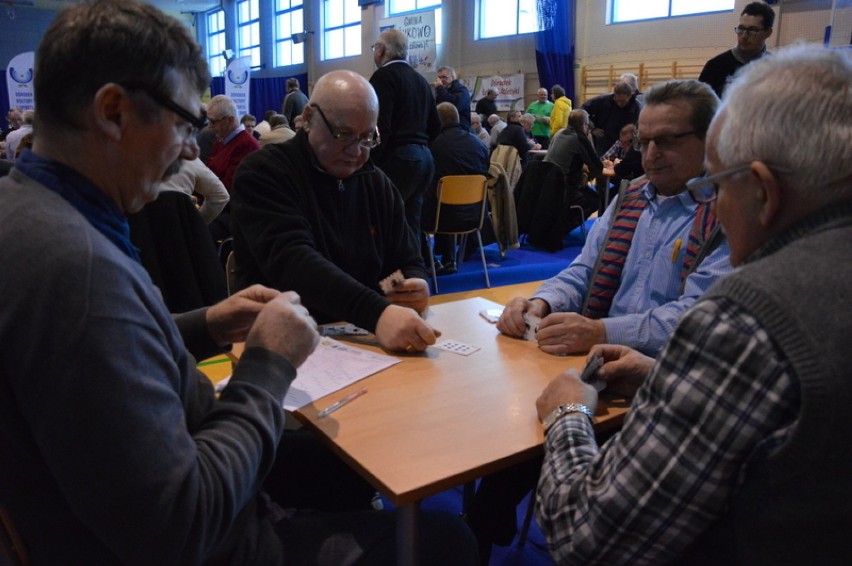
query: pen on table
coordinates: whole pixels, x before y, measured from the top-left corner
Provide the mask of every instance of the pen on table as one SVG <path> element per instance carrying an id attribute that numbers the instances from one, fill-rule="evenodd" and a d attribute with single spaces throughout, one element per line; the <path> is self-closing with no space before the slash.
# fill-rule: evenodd
<path id="1" fill-rule="evenodd" d="M 322 410 L 318 414 L 318 418 L 323 418 L 361 396 L 367 393 L 367 388 L 363 388 L 343 398 Z"/>
<path id="2" fill-rule="evenodd" d="M 671 261 L 672 259 L 672 263 L 676 263 L 682 243 L 682 239 L 677 239 L 675 242 L 674 246 Z"/>

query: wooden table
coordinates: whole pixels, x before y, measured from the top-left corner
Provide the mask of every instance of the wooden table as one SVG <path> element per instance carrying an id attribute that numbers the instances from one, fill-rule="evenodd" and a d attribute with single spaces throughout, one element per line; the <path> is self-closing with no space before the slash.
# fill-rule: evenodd
<path id="1" fill-rule="evenodd" d="M 295 411 L 295 417 L 318 434 L 334 451 L 400 509 L 398 539 L 400 564 L 411 564 L 413 555 L 417 501 L 542 454 L 543 433 L 535 410 L 535 400 L 551 379 L 568 368 L 582 368 L 585 356 L 554 356 L 541 352 L 534 343 L 504 336 L 478 314 L 480 310 L 501 306 L 513 296 L 528 296 L 539 284 L 529 283 L 434 297 L 425 319 L 448 338 L 482 348 L 468 357 L 430 347 L 422 354 L 398 355 L 403 362 Z M 598 431 L 620 426 L 629 404 L 624 400 L 603 396 L 597 408 Z M 316 413 L 330 404 L 364 386 L 369 392 L 326 418 L 319 419 Z M 344 341 L 381 352 L 372 336 L 348 338 Z"/>

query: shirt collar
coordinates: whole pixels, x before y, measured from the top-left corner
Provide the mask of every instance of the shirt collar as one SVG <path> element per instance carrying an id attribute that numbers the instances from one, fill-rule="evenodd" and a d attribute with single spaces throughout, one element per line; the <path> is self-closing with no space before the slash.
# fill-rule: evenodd
<path id="1" fill-rule="evenodd" d="M 222 141 L 223 145 L 227 144 L 233 139 L 241 132 L 245 130 L 244 126 L 245 125 L 241 124 L 226 137 Z"/>

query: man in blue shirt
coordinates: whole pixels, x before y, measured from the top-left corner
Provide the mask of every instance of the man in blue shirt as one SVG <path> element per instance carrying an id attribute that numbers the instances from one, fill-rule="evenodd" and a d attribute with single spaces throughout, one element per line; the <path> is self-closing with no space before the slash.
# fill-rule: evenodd
<path id="1" fill-rule="evenodd" d="M 611 205 L 591 230 L 581 253 L 566 269 L 544 283 L 530 299 L 518 297 L 508 302 L 497 328 L 509 335 L 519 337 L 526 331 L 524 312 L 542 318 L 536 338 L 542 350 L 554 354 L 584 353 L 598 343 L 612 343 L 630 346 L 649 355 L 655 355 L 670 336 L 680 316 L 717 279 L 731 270 L 728 246 L 724 241 L 711 250 L 718 236 L 711 239 L 695 233 L 696 215 L 706 213 L 699 221 L 707 231 L 712 231 L 716 221 L 710 212 L 693 201 L 685 189 L 685 181 L 703 174 L 704 136 L 719 100 L 707 86 L 695 81 L 671 81 L 649 91 L 639 122 L 639 143 L 648 180 Z M 628 243 L 619 247 L 613 230 L 625 229 L 623 215 L 630 216 L 631 202 L 642 203 L 633 209 L 638 217 L 622 236 Z M 609 286 L 608 310 L 594 309 L 595 296 L 601 292 L 600 286 Z M 620 264 L 614 280 L 610 260 Z M 695 248 L 704 241 L 703 254 Z"/>
<path id="2" fill-rule="evenodd" d="M 639 144 L 648 181 L 629 189 L 612 204 L 590 232 L 581 254 L 564 270 L 544 283 L 530 299 L 518 297 L 509 302 L 496 326 L 507 335 L 522 337 L 527 329 L 524 314 L 542 317 L 535 337 L 542 351 L 554 354 L 584 353 L 598 343 L 624 344 L 654 357 L 674 331 L 679 318 L 717 279 L 731 271 L 728 244 L 722 240 L 710 207 L 697 204 L 685 189 L 687 180 L 703 175 L 706 133 L 720 101 L 708 85 L 694 80 L 675 80 L 655 86 L 647 94 L 639 120 Z M 516 530 L 515 507 L 537 480 L 541 463 L 537 459 L 482 478 L 468 520 L 480 544 L 480 556 L 484 561 L 490 553 L 491 543 L 510 544 Z"/>

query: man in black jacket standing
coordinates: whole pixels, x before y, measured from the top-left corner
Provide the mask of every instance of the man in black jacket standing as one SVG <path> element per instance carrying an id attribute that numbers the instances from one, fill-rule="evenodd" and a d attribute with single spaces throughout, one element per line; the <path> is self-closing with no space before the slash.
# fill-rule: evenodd
<path id="1" fill-rule="evenodd" d="M 379 99 L 379 114 L 377 124 L 382 142 L 372 150 L 372 161 L 381 168 L 397 188 L 404 201 L 406 221 L 419 239 L 421 228 L 420 222 L 423 195 L 432 179 L 435 164 L 428 145 L 439 133 L 440 125 L 431 89 L 427 80 L 407 63 L 408 43 L 407 36 L 399 30 L 391 29 L 381 33 L 373 47 L 374 62 L 378 68 L 369 80 Z"/>

